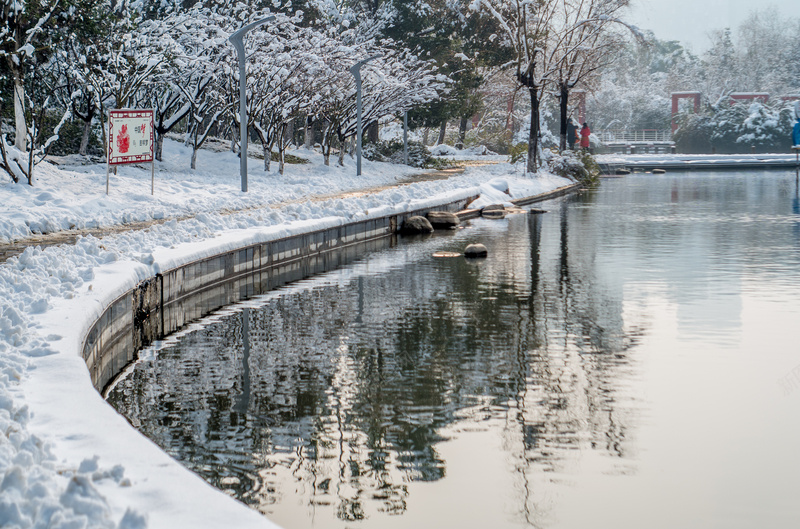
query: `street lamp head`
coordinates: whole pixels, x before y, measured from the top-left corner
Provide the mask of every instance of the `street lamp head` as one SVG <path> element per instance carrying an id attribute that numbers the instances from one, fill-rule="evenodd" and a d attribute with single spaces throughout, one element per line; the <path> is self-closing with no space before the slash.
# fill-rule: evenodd
<path id="1" fill-rule="evenodd" d="M 244 52 L 243 43 L 243 39 L 246 34 L 253 29 L 268 22 L 275 20 L 276 16 L 269 16 L 253 22 L 244 26 L 233 33 L 229 36 L 228 40 L 235 46 L 237 50 L 241 50 L 241 54 Z"/>
<path id="2" fill-rule="evenodd" d="M 355 63 L 350 69 L 351 74 L 358 78 L 360 75 L 359 73 L 361 66 L 368 62 L 381 57 L 380 53 L 375 55 L 371 56 Z"/>

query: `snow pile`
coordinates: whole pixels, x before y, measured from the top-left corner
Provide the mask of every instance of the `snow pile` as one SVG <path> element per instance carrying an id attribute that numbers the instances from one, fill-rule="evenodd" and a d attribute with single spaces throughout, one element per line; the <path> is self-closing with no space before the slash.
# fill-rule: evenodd
<path id="1" fill-rule="evenodd" d="M 396 213 L 480 194 L 479 202 L 535 195 L 570 183 L 549 174 L 533 179 L 510 175 L 511 166 L 499 165 L 470 169 L 457 178 L 411 184 L 360 195 L 307 199 L 309 194 L 341 192 L 392 181 L 410 170 L 386 164 L 367 164 L 363 179 L 355 179 L 353 167 L 333 168 L 316 163 L 290 167 L 285 176 L 253 174 L 249 195 L 238 192 L 237 158 L 221 153 L 218 160 L 207 153 L 199 175 L 179 168 L 190 154 L 174 143 L 169 148 L 171 158 L 159 166 L 155 198 L 149 195 L 149 168 L 127 167 L 112 179 L 112 195 L 105 197 L 104 176 L 95 165 L 69 171 L 39 167 L 37 187 L 6 185 L 9 197 L 1 207 L 2 236 L 11 239 L 31 231 L 57 229 L 67 224 L 100 225 L 179 214 L 194 216 L 100 239 L 88 236 L 69 246 L 30 249 L 0 265 L 0 522 L 7 528 L 117 528 L 121 529 L 221 527 L 254 528 L 275 527 L 268 520 L 209 486 L 132 429 L 94 390 L 79 350 L 89 327 L 112 301 L 142 280 L 168 268 L 228 249 L 350 221 Z M 220 212 L 231 207 L 243 210 L 235 213 Z"/>
<path id="2" fill-rule="evenodd" d="M 479 209 L 489 205 L 500 204 L 506 207 L 514 207 L 512 199 L 538 195 L 571 183 L 567 179 L 548 173 L 541 173 L 537 179 L 532 180 L 509 177 L 497 177 L 490 180 L 480 186 L 480 196 L 469 205 L 470 208 Z M 504 166 L 496 166 L 499 168 Z"/>
<path id="3" fill-rule="evenodd" d="M 430 149 L 431 154 L 435 156 L 452 156 L 456 155 L 460 153 L 460 151 L 454 147 L 444 144 L 440 144 Z"/>
<path id="4" fill-rule="evenodd" d="M 73 297 L 75 291 L 93 278 L 93 267 L 116 260 L 116 255 L 86 241 L 82 241 L 67 252 L 44 252 L 37 248 L 29 248 L 21 255 L 0 266 L 0 389 L 0 519 L 3 527 L 23 529 L 37 527 L 60 529 L 82 528 L 137 529 L 143 526 L 144 518 L 135 512 L 127 510 L 116 516 L 97 487 L 98 482 L 106 482 L 116 487 L 131 486 L 120 465 L 101 470 L 95 458 L 80 460 L 71 466 L 60 465 L 49 443 L 29 430 L 33 415 L 20 390 L 36 376 L 32 359 L 41 359 L 57 353 L 50 345 L 61 337 L 47 332 L 46 317 L 38 321 L 48 310 L 53 299 Z M 54 399 L 70 400 L 63 395 L 50 395 Z"/>
<path id="5" fill-rule="evenodd" d="M 483 145 L 476 146 L 470 147 L 461 151 L 461 154 L 464 154 L 476 156 L 497 156 L 498 154 L 492 151 Z"/>

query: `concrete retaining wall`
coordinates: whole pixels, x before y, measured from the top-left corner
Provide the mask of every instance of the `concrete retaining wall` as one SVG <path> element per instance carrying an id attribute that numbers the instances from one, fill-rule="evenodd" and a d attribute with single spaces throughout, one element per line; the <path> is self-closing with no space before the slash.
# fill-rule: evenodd
<path id="1" fill-rule="evenodd" d="M 135 357 L 139 349 L 180 329 L 187 324 L 227 305 L 261 294 L 285 284 L 342 266 L 362 255 L 366 251 L 395 245 L 395 234 L 406 218 L 415 215 L 423 215 L 432 210 L 462 211 L 474 197 L 432 208 L 347 224 L 253 245 L 185 264 L 147 279 L 114 301 L 91 327 L 84 341 L 82 353 L 95 387 L 101 392 Z"/>

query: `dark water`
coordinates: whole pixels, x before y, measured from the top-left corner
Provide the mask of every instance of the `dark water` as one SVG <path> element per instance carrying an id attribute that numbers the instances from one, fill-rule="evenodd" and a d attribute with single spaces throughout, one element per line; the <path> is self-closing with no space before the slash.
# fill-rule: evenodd
<path id="1" fill-rule="evenodd" d="M 368 256 L 355 265 L 232 308 L 150 350 L 109 395 L 109 401 L 141 431 L 205 479 L 286 527 L 455 527 L 624 527 L 791 527 L 800 524 L 800 287 L 800 201 L 794 172 L 635 175 L 605 182 L 600 189 L 546 204 L 546 215 L 514 215 L 503 221 L 477 221 L 456 233 L 419 240 Z M 469 242 L 484 242 L 491 256 L 481 262 L 432 257 L 436 250 L 461 250 Z"/>

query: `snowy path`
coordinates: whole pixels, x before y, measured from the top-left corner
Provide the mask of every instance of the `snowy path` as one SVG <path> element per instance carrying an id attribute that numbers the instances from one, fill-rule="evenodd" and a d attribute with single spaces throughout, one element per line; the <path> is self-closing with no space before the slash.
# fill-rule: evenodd
<path id="1" fill-rule="evenodd" d="M 146 229 L 152 226 L 171 221 L 183 221 L 194 217 L 194 214 L 184 216 L 155 219 L 91 228 L 60 230 L 35 235 L 5 243 L 0 245 L 0 263 L 4 262 L 11 257 L 21 254 L 26 248 L 38 246 L 42 248 L 64 244 L 73 244 L 82 237 L 92 236 L 100 238 L 130 231 Z M 417 182 L 445 180 L 463 173 L 464 166 L 429 172 L 423 172 L 403 177 L 395 183 L 321 195 L 313 195 L 265 205 L 250 206 L 241 210 L 222 210 L 216 213 L 223 215 L 228 215 L 245 211 L 251 211 L 265 208 L 278 209 L 289 205 L 307 201 L 316 202 L 340 198 L 364 196 Z M 471 167 L 480 167 L 484 165 L 493 165 L 492 163 L 472 162 Z"/>

